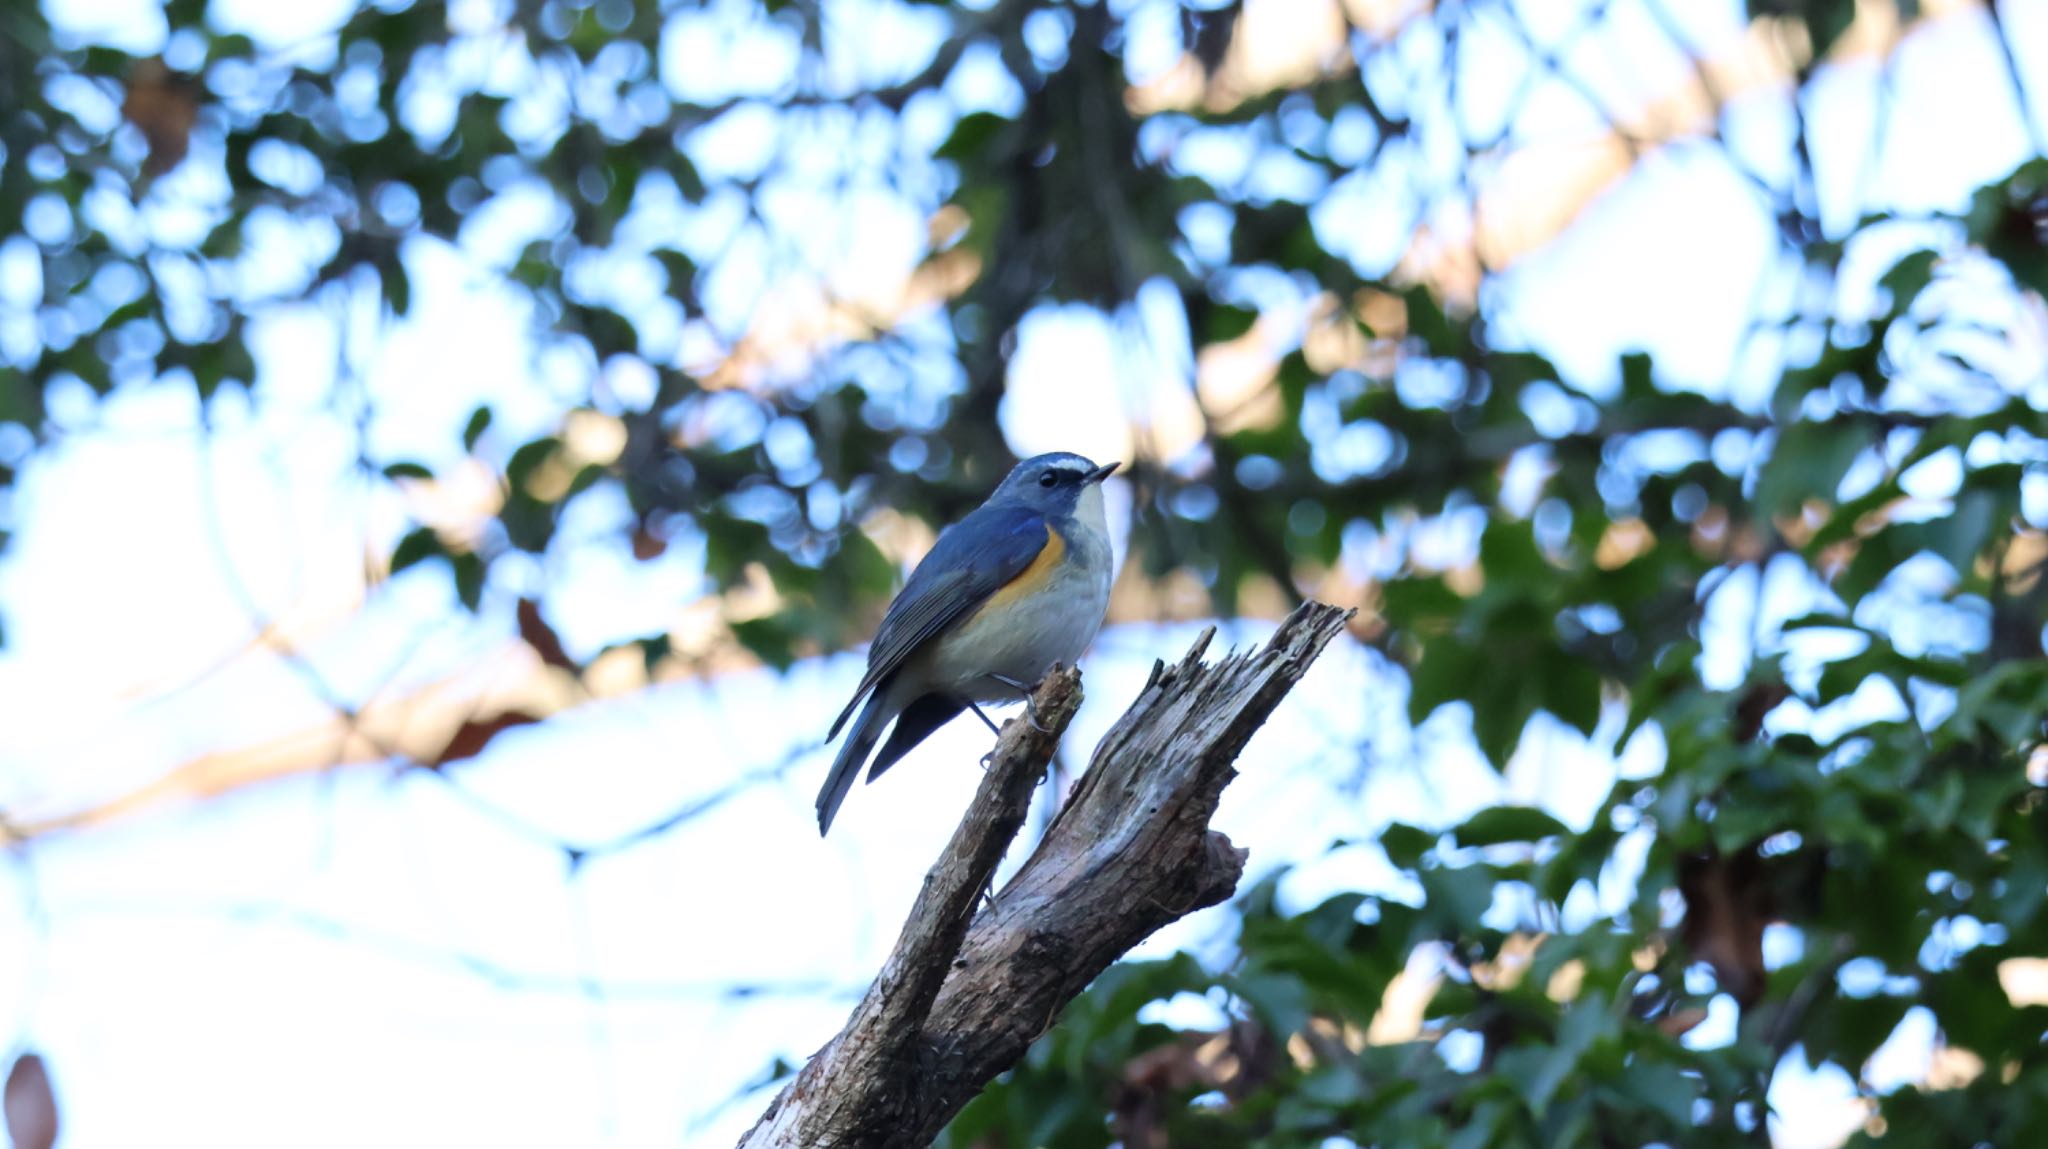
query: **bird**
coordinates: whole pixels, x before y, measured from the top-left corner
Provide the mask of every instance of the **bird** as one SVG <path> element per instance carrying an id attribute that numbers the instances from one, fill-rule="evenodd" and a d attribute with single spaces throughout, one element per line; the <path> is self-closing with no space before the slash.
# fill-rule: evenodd
<path id="1" fill-rule="evenodd" d="M 983 504 L 940 534 L 891 604 L 869 649 L 866 672 L 826 737 L 829 744 L 859 709 L 815 802 L 823 837 L 878 740 L 893 719 L 894 728 L 867 770 L 871 783 L 935 730 L 970 709 L 993 731 L 997 729 L 978 704 L 1030 696 L 1031 688 L 1053 664 L 1074 664 L 1092 641 L 1103 621 L 1109 599 L 1112 561 L 1101 485 L 1121 464 L 1099 465 L 1081 455 L 1057 451 L 1020 461 Z"/>

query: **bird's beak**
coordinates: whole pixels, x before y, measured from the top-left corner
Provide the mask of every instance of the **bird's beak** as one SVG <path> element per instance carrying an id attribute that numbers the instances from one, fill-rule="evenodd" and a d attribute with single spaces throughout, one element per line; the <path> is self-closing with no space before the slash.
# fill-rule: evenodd
<path id="1" fill-rule="evenodd" d="M 1122 463 L 1112 462 L 1099 467 L 1085 476 L 1084 481 L 1089 484 L 1095 484 L 1103 481 L 1120 469 Z"/>

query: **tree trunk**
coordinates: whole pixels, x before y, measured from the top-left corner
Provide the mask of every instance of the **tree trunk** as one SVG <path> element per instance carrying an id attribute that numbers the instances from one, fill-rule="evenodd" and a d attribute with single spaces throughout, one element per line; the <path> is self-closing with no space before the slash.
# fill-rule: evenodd
<path id="1" fill-rule="evenodd" d="M 1035 709 L 1044 731 L 1016 718 L 1005 725 L 983 782 L 920 894 L 894 950 L 842 1031 L 814 1055 L 741 1142 L 741 1149 L 895 1149 L 927 1145 L 953 1116 L 1050 1027 L 1062 1008 L 1114 960 L 1163 925 L 1233 894 L 1246 854 L 1207 826 L 1242 748 L 1350 615 L 1337 608 L 1310 602 L 1292 613 L 1262 650 L 1233 653 L 1214 666 L 1202 663 L 1213 627 L 1174 668 L 1159 664 L 1137 700 L 1098 745 L 1090 767 L 1023 868 L 979 913 L 975 911 L 1081 698 L 1078 672 L 1057 670 L 1036 690 Z"/>

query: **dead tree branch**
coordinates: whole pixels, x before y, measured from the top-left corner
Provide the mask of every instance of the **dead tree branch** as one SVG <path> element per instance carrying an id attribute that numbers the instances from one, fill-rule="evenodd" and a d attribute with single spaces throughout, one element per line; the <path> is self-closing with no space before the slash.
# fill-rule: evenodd
<path id="1" fill-rule="evenodd" d="M 978 915 L 973 908 L 1025 816 L 1032 792 L 1081 699 L 1077 673 L 1055 672 L 1037 691 L 1035 707 L 1046 732 L 1014 719 L 1003 730 L 986 777 L 949 845 L 930 873 L 893 952 L 844 1029 L 811 1059 L 741 1142 L 741 1149 L 896 1149 L 926 1145 L 990 1080 L 1010 1066 L 1104 968 L 1159 927 L 1234 893 L 1246 855 L 1208 825 L 1242 748 L 1349 617 L 1348 611 L 1312 602 L 1296 609 L 1261 650 L 1231 653 L 1215 666 L 1202 663 L 1213 628 L 1172 669 L 1160 665 L 1137 699 L 1097 748 L 1089 769 L 1024 867 Z"/>

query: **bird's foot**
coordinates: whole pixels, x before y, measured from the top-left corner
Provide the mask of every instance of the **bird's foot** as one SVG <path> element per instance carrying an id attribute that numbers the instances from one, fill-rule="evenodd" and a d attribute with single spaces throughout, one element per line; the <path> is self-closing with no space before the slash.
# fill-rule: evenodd
<path id="1" fill-rule="evenodd" d="M 1033 686 L 1003 675 L 991 673 L 986 677 L 1019 692 L 1025 704 L 1025 718 L 1030 727 L 1041 734 L 1049 734 L 1053 732 L 1040 722 L 1036 710 Z"/>

